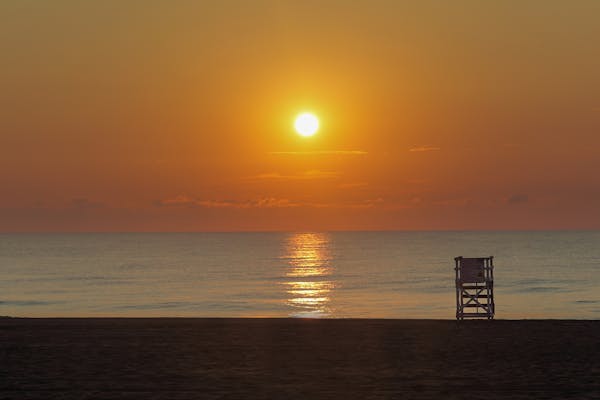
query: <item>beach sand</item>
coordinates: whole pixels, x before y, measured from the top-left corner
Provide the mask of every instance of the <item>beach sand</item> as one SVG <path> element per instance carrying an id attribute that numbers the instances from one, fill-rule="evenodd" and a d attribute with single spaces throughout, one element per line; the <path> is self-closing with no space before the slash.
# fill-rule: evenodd
<path id="1" fill-rule="evenodd" d="M 436 398 L 441 399 L 600 398 L 600 321 L 523 320 L 467 321 L 399 320 L 226 319 L 31 319 L 1 318 L 0 323 L 0 398 L 33 399 L 303 399 L 315 398 L 336 399 Z"/>

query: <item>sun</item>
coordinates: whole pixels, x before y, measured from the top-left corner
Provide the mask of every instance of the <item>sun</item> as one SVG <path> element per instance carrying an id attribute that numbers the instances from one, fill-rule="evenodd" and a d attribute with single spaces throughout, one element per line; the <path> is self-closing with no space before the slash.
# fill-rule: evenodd
<path id="1" fill-rule="evenodd" d="M 302 136 L 307 137 L 313 136 L 317 132 L 319 128 L 319 121 L 317 117 L 313 114 L 309 113 L 303 113 L 298 115 L 295 121 L 294 125 L 296 132 Z"/>

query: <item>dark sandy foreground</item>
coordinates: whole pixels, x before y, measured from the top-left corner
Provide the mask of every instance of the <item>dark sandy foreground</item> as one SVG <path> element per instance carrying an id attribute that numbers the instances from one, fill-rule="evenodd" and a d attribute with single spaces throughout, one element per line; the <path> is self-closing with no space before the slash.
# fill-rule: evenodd
<path id="1" fill-rule="evenodd" d="M 217 319 L 7 319 L 0 319 L 0 398 L 35 399 L 80 399 L 91 398 L 114 399 L 296 399 L 319 398 L 352 399 L 379 398 L 496 399 L 588 398 L 600 399 L 600 321 L 471 321 L 389 320 Z"/>

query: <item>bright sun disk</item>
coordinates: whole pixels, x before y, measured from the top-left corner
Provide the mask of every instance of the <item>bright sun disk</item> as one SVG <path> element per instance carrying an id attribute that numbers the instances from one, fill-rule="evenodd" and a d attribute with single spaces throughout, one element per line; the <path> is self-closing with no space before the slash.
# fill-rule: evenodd
<path id="1" fill-rule="evenodd" d="M 301 113 L 296 119 L 294 125 L 295 129 L 297 133 L 304 137 L 313 136 L 317 131 L 319 127 L 319 122 L 318 118 L 314 115 L 310 113 Z"/>

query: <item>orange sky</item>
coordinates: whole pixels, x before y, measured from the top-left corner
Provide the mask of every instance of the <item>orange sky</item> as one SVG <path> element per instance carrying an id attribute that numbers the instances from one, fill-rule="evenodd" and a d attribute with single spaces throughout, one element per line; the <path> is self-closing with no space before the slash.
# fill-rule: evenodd
<path id="1" fill-rule="evenodd" d="M 600 229 L 600 1 L 451 2 L 349 1 L 101 1 L 1 1 L 0 6 L 0 188 L 0 231 L 179 231 L 389 229 Z M 303 110 L 312 110 L 322 121 L 318 135 L 302 139 L 293 130 L 293 117 Z"/>

